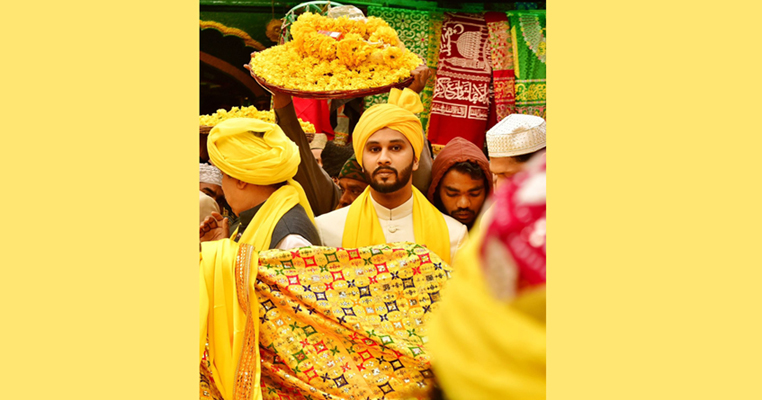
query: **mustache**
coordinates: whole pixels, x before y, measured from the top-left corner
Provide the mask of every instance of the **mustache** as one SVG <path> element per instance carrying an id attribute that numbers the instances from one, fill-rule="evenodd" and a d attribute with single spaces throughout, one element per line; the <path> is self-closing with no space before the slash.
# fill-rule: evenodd
<path id="1" fill-rule="evenodd" d="M 399 174 L 397 173 L 399 172 L 395 169 L 391 167 L 381 166 L 373 171 L 372 175 L 374 176 L 380 172 L 383 171 L 390 171 L 396 174 L 395 175 Z"/>
<path id="2" fill-rule="evenodd" d="M 470 209 L 465 208 L 463 209 L 457 209 L 452 212 L 452 214 L 467 213 L 471 214 L 472 215 L 476 213 L 474 211 Z"/>

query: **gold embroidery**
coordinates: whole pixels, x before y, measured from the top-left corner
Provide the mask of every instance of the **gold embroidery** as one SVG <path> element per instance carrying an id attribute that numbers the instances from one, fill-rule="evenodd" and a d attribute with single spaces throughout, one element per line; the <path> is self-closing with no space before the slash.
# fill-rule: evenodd
<path id="1" fill-rule="evenodd" d="M 251 397 L 252 390 L 259 390 L 259 376 L 255 376 L 258 363 L 258 332 L 251 312 L 249 283 L 250 265 L 251 257 L 257 257 L 257 254 L 252 252 L 252 246 L 247 244 L 241 244 L 239 250 L 236 260 L 235 274 L 236 278 L 236 286 L 239 304 L 246 315 L 246 323 L 243 347 L 240 359 L 238 366 L 234 396 L 238 400 L 249 400 Z"/>

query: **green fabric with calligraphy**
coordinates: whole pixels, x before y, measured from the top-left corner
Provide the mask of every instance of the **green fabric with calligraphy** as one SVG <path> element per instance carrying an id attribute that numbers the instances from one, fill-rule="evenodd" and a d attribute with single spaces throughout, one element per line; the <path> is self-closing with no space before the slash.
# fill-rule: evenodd
<path id="1" fill-rule="evenodd" d="M 540 116 L 546 119 L 546 14 L 544 9 L 534 11 L 512 11 L 507 13 L 510 22 L 513 45 L 515 68 L 516 112 L 522 114 L 528 114 Z"/>
<path id="2" fill-rule="evenodd" d="M 442 12 L 435 12 L 398 9 L 369 5 L 367 15 L 384 19 L 390 26 L 396 30 L 400 39 L 407 49 L 420 56 L 427 64 L 434 74 L 438 63 L 439 51 L 439 41 L 441 32 Z M 424 106 L 424 111 L 419 114 L 423 127 L 427 127 L 433 94 L 434 76 L 432 76 L 421 94 L 421 100 Z M 385 104 L 388 99 L 388 93 L 365 97 L 365 109 L 377 104 Z"/>

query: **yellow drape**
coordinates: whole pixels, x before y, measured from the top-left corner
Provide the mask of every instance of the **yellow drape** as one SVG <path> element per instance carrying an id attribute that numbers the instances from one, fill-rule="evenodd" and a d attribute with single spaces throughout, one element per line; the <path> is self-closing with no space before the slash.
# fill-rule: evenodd
<path id="1" fill-rule="evenodd" d="M 436 376 L 448 399 L 457 400 L 467 400 L 520 399 L 524 400 L 545 399 L 546 355 L 545 304 L 545 287 L 523 294 L 509 304 L 498 301 L 490 295 L 477 257 L 483 234 L 478 234 L 478 238 L 473 238 L 459 251 L 453 268 L 456 272 L 448 287 L 443 293 L 442 303 L 430 323 L 430 340 L 428 344 Z M 471 232 L 480 232 L 478 225 Z"/>
<path id="2" fill-rule="evenodd" d="M 388 103 L 375 105 L 371 107 L 363 113 L 353 132 L 353 147 L 357 161 L 362 167 L 362 155 L 365 144 L 372 134 L 385 127 L 399 131 L 406 137 L 413 147 L 416 159 L 419 159 L 424 143 L 421 121 L 413 114 L 423 111 L 423 106 L 420 101 L 419 95 L 406 87 L 403 91 L 392 89 L 390 93 Z"/>
<path id="3" fill-rule="evenodd" d="M 299 184 L 293 180 L 289 180 L 287 185 L 281 187 L 272 194 L 256 214 L 243 233 L 238 242 L 254 245 L 256 251 L 269 250 L 272 233 L 277 223 L 282 217 L 287 212 L 297 204 L 301 204 L 307 213 L 314 226 L 314 216 L 304 192 Z M 237 228 L 233 235 L 234 238 L 238 232 Z"/>
<path id="4" fill-rule="evenodd" d="M 443 216 L 426 198 L 417 188 L 412 187 L 413 195 L 413 220 L 415 243 L 425 245 L 447 263 L 450 264 L 450 243 L 449 230 Z M 353 248 L 387 243 L 374 206 L 371 200 L 370 190 L 368 186 L 363 193 L 350 205 L 343 233 L 342 246 L 346 248 Z"/>
<path id="5" fill-rule="evenodd" d="M 202 243 L 200 258 L 200 354 L 199 361 L 201 363 L 207 338 L 211 373 L 217 387 L 224 399 L 234 399 L 236 392 L 236 377 L 243 351 L 247 317 L 238 300 L 240 294 L 237 289 L 235 272 L 239 245 L 231 240 L 226 239 L 218 241 Z M 261 399 L 260 379 L 261 369 L 257 361 L 252 372 L 255 378 L 251 387 L 251 400 Z M 258 310 L 258 304 L 252 285 L 249 287 L 249 306 L 251 310 Z M 250 279 L 256 280 L 256 254 L 251 259 Z M 258 319 L 254 317 L 254 331 L 249 334 L 254 340 L 258 340 Z M 255 356 L 258 361 L 258 346 L 252 346 Z"/>

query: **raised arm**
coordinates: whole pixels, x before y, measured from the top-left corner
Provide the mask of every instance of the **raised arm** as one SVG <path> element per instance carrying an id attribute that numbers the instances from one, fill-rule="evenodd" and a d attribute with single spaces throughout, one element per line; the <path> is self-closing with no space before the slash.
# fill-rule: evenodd
<path id="1" fill-rule="evenodd" d="M 429 147 L 429 143 L 424 130 L 424 145 L 419 162 L 419 168 L 413 172 L 413 185 L 423 193 L 427 193 L 432 180 L 431 171 L 433 162 Z M 411 72 L 414 79 L 408 88 L 420 94 L 425 87 L 432 74 L 431 70 L 426 65 L 421 65 Z"/>
<path id="2" fill-rule="evenodd" d="M 273 96 L 273 107 L 276 117 L 276 121 L 287 136 L 298 145 L 301 159 L 295 179 L 303 187 L 313 212 L 316 217 L 334 210 L 338 203 L 341 196 L 340 189 L 326 172 L 319 166 L 310 149 L 309 142 L 298 120 L 292 100 L 290 95 L 276 92 Z"/>

